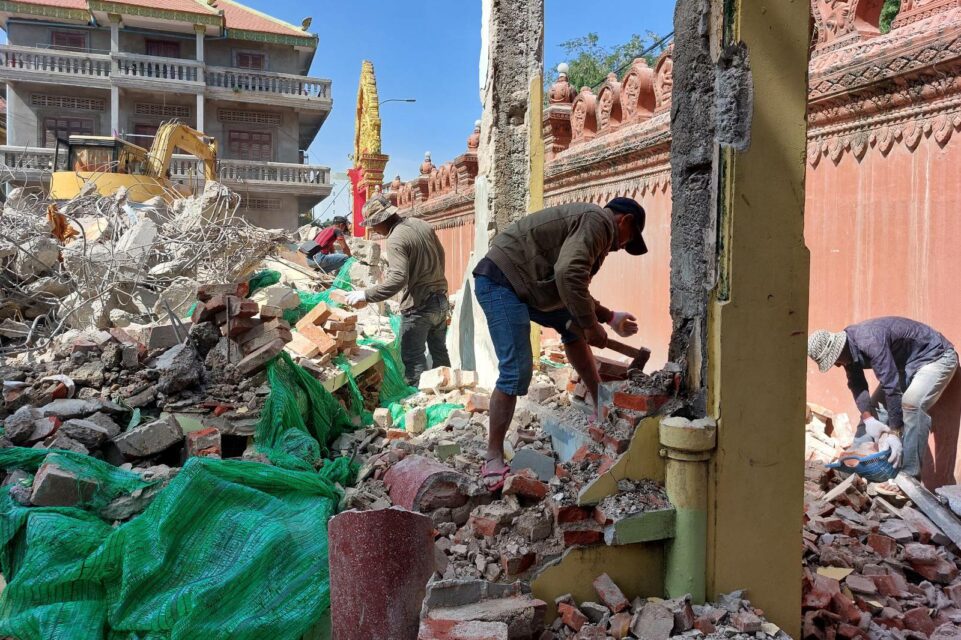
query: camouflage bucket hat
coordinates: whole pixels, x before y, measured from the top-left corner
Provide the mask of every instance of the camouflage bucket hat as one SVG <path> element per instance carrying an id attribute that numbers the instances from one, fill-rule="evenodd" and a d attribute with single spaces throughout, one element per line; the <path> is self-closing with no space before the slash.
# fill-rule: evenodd
<path id="1" fill-rule="evenodd" d="M 398 210 L 385 196 L 379 195 L 373 198 L 366 203 L 363 209 L 363 226 L 368 227 L 374 226 L 382 223 L 388 219 L 393 215 L 398 213 Z"/>

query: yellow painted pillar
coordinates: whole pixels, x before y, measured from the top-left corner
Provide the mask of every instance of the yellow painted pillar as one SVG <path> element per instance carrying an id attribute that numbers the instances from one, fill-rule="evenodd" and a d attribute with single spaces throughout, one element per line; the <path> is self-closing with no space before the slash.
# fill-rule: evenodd
<path id="1" fill-rule="evenodd" d="M 532 77 L 530 85 L 530 96 L 528 108 L 530 162 L 528 201 L 528 214 L 544 209 L 544 172 L 545 154 L 542 123 L 543 117 L 543 76 L 538 73 Z M 536 367 L 539 361 L 541 350 L 541 326 L 531 322 L 531 343 L 535 366 Z"/>
<path id="2" fill-rule="evenodd" d="M 704 419 L 692 422 L 680 417 L 666 417 L 659 424 L 661 455 L 665 460 L 665 491 L 676 512 L 674 537 L 666 546 L 665 591 L 668 598 L 677 598 L 689 593 L 695 603 L 704 603 L 706 593 L 706 567 L 708 504 L 708 464 L 716 443 L 716 426 L 712 420 Z"/>
<path id="3" fill-rule="evenodd" d="M 810 0 L 714 0 L 715 8 L 723 8 L 724 44 L 745 43 L 753 82 L 753 118 L 749 145 L 745 151 L 720 151 L 718 234 L 719 240 L 718 284 L 709 306 L 708 361 L 709 413 L 718 417 L 717 448 L 709 479 L 708 564 L 708 597 L 746 587 L 749 598 L 792 637 L 799 637 L 801 617 L 801 566 L 809 258 L 803 236 L 807 77 Z"/>

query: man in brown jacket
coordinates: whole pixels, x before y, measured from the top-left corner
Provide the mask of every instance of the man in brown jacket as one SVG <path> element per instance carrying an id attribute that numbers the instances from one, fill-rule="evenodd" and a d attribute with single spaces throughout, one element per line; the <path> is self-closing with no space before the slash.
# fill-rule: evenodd
<path id="1" fill-rule="evenodd" d="M 447 323 L 449 308 L 444 249 L 430 224 L 416 218 L 401 218 L 396 207 L 384 196 L 378 194 L 364 206 L 364 226 L 387 238 L 386 253 L 388 268 L 382 283 L 362 291 L 349 292 L 347 299 L 350 305 L 387 300 L 403 290 L 400 303 L 401 323 L 401 354 L 408 384 L 416 386 L 426 366 L 425 343 L 430 353 L 433 367 L 451 366 L 446 344 Z"/>
<path id="2" fill-rule="evenodd" d="M 599 376 L 591 345 L 602 349 L 607 343 L 607 333 L 600 323 L 607 323 L 618 335 L 629 336 L 638 332 L 636 318 L 629 313 L 611 311 L 592 298 L 588 287 L 610 251 L 625 249 L 632 255 L 642 255 L 648 251 L 642 236 L 645 223 L 645 210 L 630 198 L 615 198 L 603 208 L 584 202 L 548 208 L 524 217 L 496 236 L 489 251 L 473 271 L 476 297 L 486 316 L 498 362 L 499 376 L 491 397 L 488 447 L 482 472 L 487 489 L 494 491 L 502 487 L 509 469 L 504 460 L 504 438 L 514 413 L 517 396 L 526 395 L 533 374 L 533 357 L 530 340 L 530 321 L 559 331 L 569 361 L 578 373 L 590 392 L 596 411 Z"/>

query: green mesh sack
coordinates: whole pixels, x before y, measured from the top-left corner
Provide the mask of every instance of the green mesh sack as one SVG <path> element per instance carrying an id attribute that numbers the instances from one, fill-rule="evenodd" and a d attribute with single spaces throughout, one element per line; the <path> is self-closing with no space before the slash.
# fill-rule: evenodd
<path id="1" fill-rule="evenodd" d="M 142 514 L 114 529 L 83 509 L 72 507 L 24 507 L 14 502 L 6 491 L 0 492 L 0 568 L 8 584 L 0 597 L 0 635 L 26 640 L 197 640 L 297 640 L 318 621 L 329 604 L 327 525 L 341 494 L 337 487 L 350 481 L 351 465 L 344 459 L 325 464 L 319 472 L 304 473 L 247 461 L 192 458 Z"/>
<path id="2" fill-rule="evenodd" d="M 85 488 L 92 487 L 92 492 L 80 491 L 86 497 L 82 505 L 94 509 L 100 509 L 122 495 L 128 494 L 156 483 L 144 481 L 139 474 L 116 467 L 108 463 L 84 454 L 70 451 L 12 447 L 0 449 L 0 468 L 11 470 L 18 469 L 34 474 L 45 461 L 75 475 Z"/>
<path id="3" fill-rule="evenodd" d="M 267 379 L 270 393 L 262 409 L 260 418 L 255 431 L 255 439 L 258 449 L 270 458 L 272 462 L 281 466 L 306 470 L 316 465 L 331 443 L 343 433 L 354 429 L 352 422 L 343 408 L 329 392 L 307 371 L 293 362 L 285 351 L 267 365 Z"/>
<path id="4" fill-rule="evenodd" d="M 275 270 L 264 269 L 252 276 L 248 282 L 248 296 L 252 296 L 257 290 L 279 283 L 281 279 L 281 273 Z"/>
<path id="5" fill-rule="evenodd" d="M 333 362 L 345 375 L 347 383 L 347 390 L 350 401 L 350 414 L 354 416 L 359 416 L 361 425 L 365 426 L 373 424 L 373 416 L 371 412 L 366 410 L 361 392 L 351 369 L 351 365 L 344 356 L 340 356 Z"/>
<path id="6" fill-rule="evenodd" d="M 438 404 L 430 405 L 425 408 L 427 420 L 427 428 L 429 429 L 445 422 L 453 411 L 464 408 L 463 404 L 439 403 Z M 400 428 L 405 429 L 404 418 L 407 412 L 407 408 L 401 403 L 393 403 L 388 408 L 391 414 L 392 422 L 396 428 Z"/>

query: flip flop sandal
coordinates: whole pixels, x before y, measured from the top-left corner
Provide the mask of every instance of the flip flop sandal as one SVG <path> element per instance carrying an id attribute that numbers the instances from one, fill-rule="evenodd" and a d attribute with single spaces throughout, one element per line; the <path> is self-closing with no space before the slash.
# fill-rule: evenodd
<path id="1" fill-rule="evenodd" d="M 487 464 L 492 461 L 490 460 L 484 462 L 481 468 L 481 473 L 485 487 L 489 492 L 493 493 L 503 488 L 507 476 L 510 472 L 510 467 L 506 465 L 503 469 L 496 471 L 488 471 Z M 491 485 L 488 481 L 488 479 L 499 478 L 499 479 L 495 484 Z"/>

